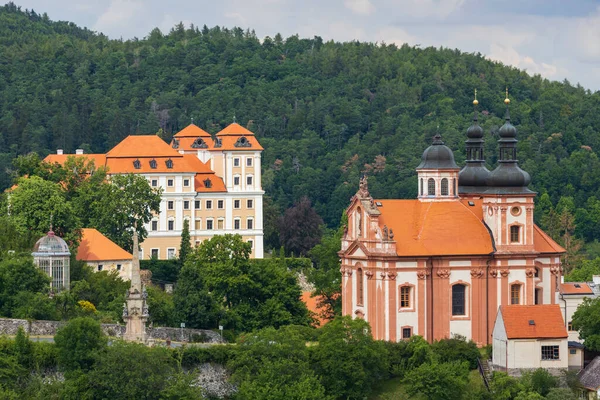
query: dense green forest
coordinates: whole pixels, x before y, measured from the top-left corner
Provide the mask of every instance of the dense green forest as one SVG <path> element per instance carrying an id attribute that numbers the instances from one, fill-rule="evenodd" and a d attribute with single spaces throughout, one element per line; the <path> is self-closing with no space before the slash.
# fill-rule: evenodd
<path id="1" fill-rule="evenodd" d="M 327 226 L 337 227 L 343 209 L 357 189 L 359 176 L 368 173 L 371 193 L 380 198 L 410 198 L 416 196 L 416 165 L 438 127 L 447 145 L 454 149 L 459 166 L 464 160 L 465 131 L 471 122 L 473 89 L 478 88 L 480 122 L 486 132 L 486 154 L 490 168 L 496 161 L 496 130 L 502 125 L 504 88 L 510 87 L 511 117 L 519 132 L 519 155 L 521 166 L 533 175 L 532 188 L 540 193 L 536 220 L 573 253 L 585 244 L 591 259 L 600 253 L 596 240 L 600 235 L 600 163 L 596 153 L 600 147 L 600 94 L 566 82 L 553 82 L 469 53 L 455 50 L 354 42 L 345 43 L 276 35 L 260 40 L 252 31 L 177 25 L 166 35 L 156 28 L 143 39 L 115 40 L 67 22 L 54 22 L 46 16 L 9 3 L 0 9 L 0 169 L 0 188 L 11 186 L 14 157 L 34 151 L 42 156 L 61 147 L 68 153 L 82 147 L 87 152 L 104 152 L 128 135 L 161 132 L 165 141 L 193 120 L 201 127 L 214 134 L 235 119 L 255 132 L 265 149 L 263 156 L 263 185 L 269 198 L 265 215 L 281 213 L 306 195 Z M 279 247 L 275 239 L 266 245 Z"/>

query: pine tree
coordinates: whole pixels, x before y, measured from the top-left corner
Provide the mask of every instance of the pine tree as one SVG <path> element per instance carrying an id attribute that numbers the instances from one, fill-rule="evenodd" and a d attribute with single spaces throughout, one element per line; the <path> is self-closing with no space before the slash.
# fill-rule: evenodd
<path id="1" fill-rule="evenodd" d="M 192 252 L 190 241 L 191 241 L 189 227 L 189 220 L 185 219 L 184 222 L 181 238 L 181 242 L 179 254 L 179 259 L 181 266 L 185 263 L 187 256 Z"/>

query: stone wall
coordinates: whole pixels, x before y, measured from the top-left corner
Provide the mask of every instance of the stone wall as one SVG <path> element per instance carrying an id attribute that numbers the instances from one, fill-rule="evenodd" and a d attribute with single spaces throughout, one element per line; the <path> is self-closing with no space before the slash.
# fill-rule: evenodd
<path id="1" fill-rule="evenodd" d="M 195 339 L 202 339 L 201 341 L 207 343 L 221 343 L 222 341 L 219 334 L 210 330 L 188 329 L 161 327 L 146 328 L 150 339 L 161 340 L 165 340 L 169 337 L 172 341 L 189 342 Z M 32 336 L 54 336 L 59 327 L 66 323 L 62 321 L 31 321 L 19 319 L 8 319 L 0 318 L 0 335 L 16 335 L 19 327 L 23 328 L 25 332 Z M 102 324 L 102 329 L 107 336 L 122 338 L 125 332 L 125 326 L 117 324 Z"/>

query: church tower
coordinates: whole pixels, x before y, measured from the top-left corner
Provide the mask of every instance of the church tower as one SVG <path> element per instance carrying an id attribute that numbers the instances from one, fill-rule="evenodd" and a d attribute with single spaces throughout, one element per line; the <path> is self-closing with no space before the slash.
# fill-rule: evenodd
<path id="1" fill-rule="evenodd" d="M 455 162 L 453 153 L 451 149 L 444 145 L 444 144 L 438 132 L 434 137 L 432 145 L 425 150 L 422 156 L 422 161 L 416 169 L 418 176 L 419 193 L 418 198 L 421 201 L 443 201 L 458 200 L 458 194 L 457 185 L 459 169 Z"/>
<path id="2" fill-rule="evenodd" d="M 510 102 L 507 88 L 505 102 L 506 106 L 505 123 L 499 130 L 499 151 L 498 166 L 489 175 L 486 182 L 488 187 L 484 196 L 484 218 L 486 223 L 490 228 L 493 234 L 496 247 L 499 253 L 505 252 L 518 251 L 522 252 L 533 251 L 533 235 L 534 231 L 533 212 L 535 193 L 527 188 L 531 180 L 530 175 L 519 167 L 516 153 L 517 139 L 517 130 L 510 122 L 509 106 Z"/>
<path id="3" fill-rule="evenodd" d="M 487 190 L 486 183 L 491 172 L 485 167 L 484 144 L 483 136 L 484 132 L 478 122 L 478 117 L 477 106 L 479 103 L 477 99 L 477 91 L 475 88 L 475 97 L 473 101 L 474 109 L 473 124 L 467 129 L 466 152 L 466 164 L 459 174 L 459 193 L 464 197 L 478 197 Z"/>

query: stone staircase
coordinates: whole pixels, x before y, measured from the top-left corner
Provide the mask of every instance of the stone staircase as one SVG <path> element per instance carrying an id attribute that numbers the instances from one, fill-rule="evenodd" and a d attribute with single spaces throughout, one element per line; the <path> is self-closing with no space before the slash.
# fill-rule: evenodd
<path id="1" fill-rule="evenodd" d="M 488 359 L 478 359 L 478 368 L 483 380 L 486 387 L 489 391 L 489 383 L 491 379 L 492 374 L 492 370 Z"/>

